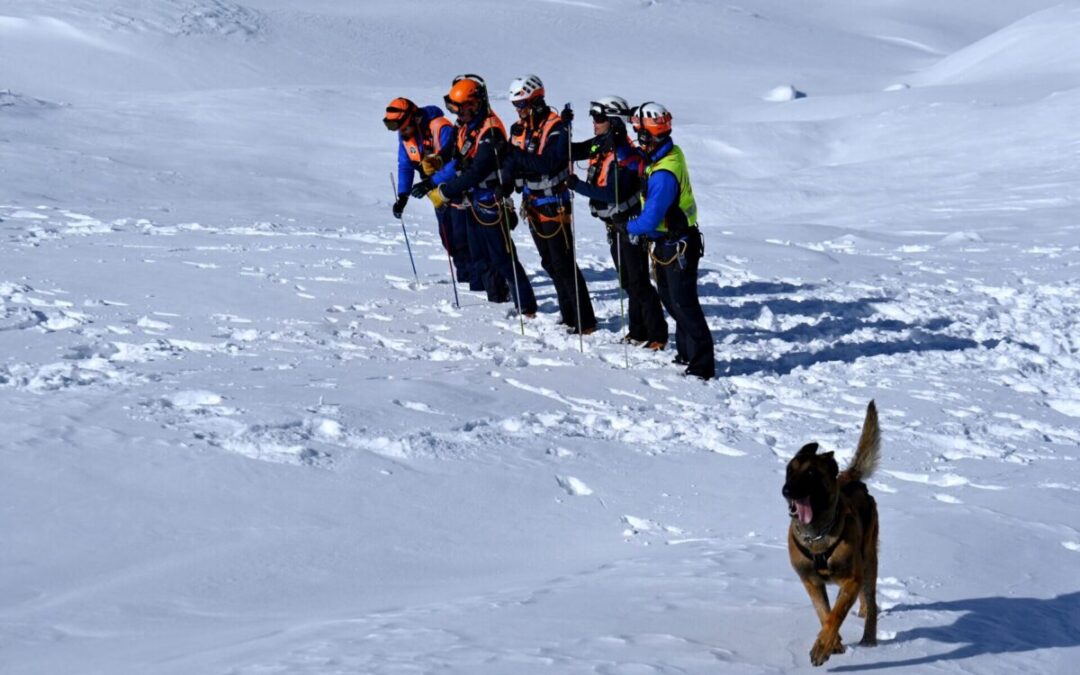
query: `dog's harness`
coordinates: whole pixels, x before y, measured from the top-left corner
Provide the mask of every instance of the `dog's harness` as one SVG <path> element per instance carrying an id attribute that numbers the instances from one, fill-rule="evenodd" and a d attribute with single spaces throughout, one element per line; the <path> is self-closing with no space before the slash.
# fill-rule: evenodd
<path id="1" fill-rule="evenodd" d="M 793 539 L 796 547 L 802 555 L 812 562 L 814 570 L 821 576 L 829 576 L 828 563 L 829 559 L 841 542 L 841 538 L 837 537 L 836 541 L 827 549 L 820 553 L 814 554 L 800 542 L 798 536 L 794 536 Z M 840 519 L 840 510 L 838 509 L 832 524 L 827 528 L 824 533 L 810 540 L 812 542 L 817 541 L 823 538 L 833 531 Z"/>

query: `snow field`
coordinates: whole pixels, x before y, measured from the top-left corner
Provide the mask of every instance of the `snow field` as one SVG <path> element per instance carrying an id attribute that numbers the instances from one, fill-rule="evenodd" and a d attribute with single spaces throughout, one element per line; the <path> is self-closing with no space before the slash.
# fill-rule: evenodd
<path id="1" fill-rule="evenodd" d="M 870 484 L 882 514 L 879 646 L 833 657 L 829 669 L 1069 673 L 1080 643 L 1080 601 L 1075 591 L 1080 393 L 1076 212 L 1080 179 L 1074 3 L 986 2 L 798 5 L 768 0 L 738 6 L 688 0 L 510 3 L 470 0 L 430 22 L 426 3 L 156 2 L 29 1 L 0 12 L 0 302 L 1 494 L 0 671 L 15 673 L 604 673 L 806 672 L 817 619 L 785 556 L 787 509 L 779 494 L 786 460 L 811 439 L 848 460 L 869 398 L 882 410 L 883 465 Z M 579 259 L 602 323 L 584 347 L 556 327 L 554 294 L 522 229 L 514 233 L 542 307 L 521 336 L 516 317 L 463 289 L 456 309 L 428 205 L 411 201 L 405 218 L 421 281 L 413 281 L 400 226 L 389 214 L 393 140 L 377 122 L 387 99 L 402 94 L 437 102 L 454 72 L 487 76 L 499 113 L 510 119 L 501 84 L 532 70 L 547 81 L 553 102 L 583 104 L 602 92 L 660 100 L 676 113 L 677 140 L 687 149 L 707 245 L 700 288 L 722 375 L 710 384 L 682 380 L 669 357 L 620 346 L 619 297 L 601 228 L 578 206 Z M 628 44 L 671 44 L 669 59 L 617 60 Z M 479 16 L 496 28 L 486 42 L 444 40 L 474 27 Z M 851 616 L 842 631 L 850 644 L 863 626 Z M 552 30 L 573 48 L 551 53 Z"/>

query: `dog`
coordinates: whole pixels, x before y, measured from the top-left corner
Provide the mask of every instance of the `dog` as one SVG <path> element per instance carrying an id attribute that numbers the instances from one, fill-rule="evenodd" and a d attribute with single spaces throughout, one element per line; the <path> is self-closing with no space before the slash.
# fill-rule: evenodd
<path id="1" fill-rule="evenodd" d="M 818 443 L 805 444 L 788 464 L 782 494 L 788 503 L 790 517 L 788 549 L 791 564 L 807 591 L 820 621 L 821 629 L 810 652 L 811 664 L 821 667 L 832 655 L 845 652 L 838 630 L 858 597 L 860 601 L 859 615 L 866 620 L 860 645 L 871 646 L 876 644 L 877 623 L 876 584 L 878 569 L 879 522 L 876 503 L 863 481 L 872 475 L 879 461 L 880 432 L 875 402 L 870 401 L 855 454 L 845 471 L 840 473 L 832 452 L 818 453 Z M 832 609 L 825 587 L 826 583 L 838 583 L 839 591 Z"/>

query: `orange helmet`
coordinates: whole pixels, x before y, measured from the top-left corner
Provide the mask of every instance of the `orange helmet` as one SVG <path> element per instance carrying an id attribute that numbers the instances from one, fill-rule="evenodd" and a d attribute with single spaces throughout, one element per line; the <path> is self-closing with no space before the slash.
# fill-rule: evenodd
<path id="1" fill-rule="evenodd" d="M 398 97 L 391 101 L 386 108 L 386 114 L 383 121 L 387 129 L 392 131 L 396 131 L 411 121 L 417 114 L 419 110 L 415 103 L 406 98 Z"/>
<path id="2" fill-rule="evenodd" d="M 653 137 L 660 137 L 670 134 L 672 130 L 672 115 L 663 105 L 653 102 L 647 102 L 635 108 L 631 115 L 631 123 L 640 136 L 644 132 Z"/>
<path id="3" fill-rule="evenodd" d="M 455 78 L 448 94 L 444 96 L 444 102 L 448 110 L 455 115 L 461 111 L 461 106 L 469 104 L 481 104 L 486 102 L 487 96 L 486 85 L 483 79 L 475 75 L 462 75 Z"/>

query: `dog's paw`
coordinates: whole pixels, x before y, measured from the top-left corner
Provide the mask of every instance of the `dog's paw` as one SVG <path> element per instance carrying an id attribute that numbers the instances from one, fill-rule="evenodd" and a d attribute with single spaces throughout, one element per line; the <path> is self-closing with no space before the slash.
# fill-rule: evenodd
<path id="1" fill-rule="evenodd" d="M 821 666 L 829 659 L 831 655 L 844 653 L 845 649 L 838 634 L 831 636 L 822 635 L 819 635 L 810 653 L 811 663 L 815 666 Z"/>

